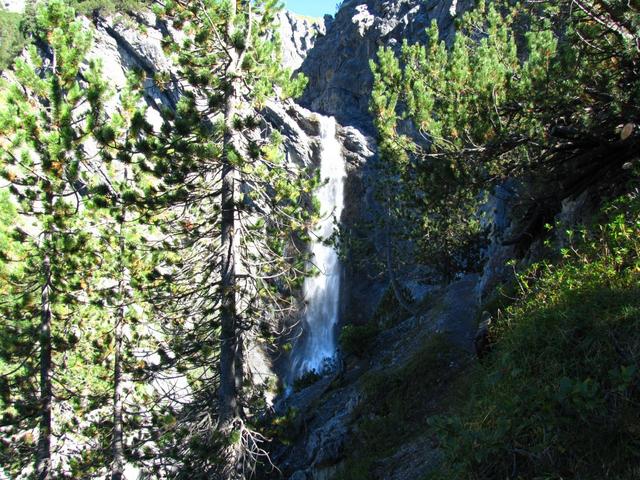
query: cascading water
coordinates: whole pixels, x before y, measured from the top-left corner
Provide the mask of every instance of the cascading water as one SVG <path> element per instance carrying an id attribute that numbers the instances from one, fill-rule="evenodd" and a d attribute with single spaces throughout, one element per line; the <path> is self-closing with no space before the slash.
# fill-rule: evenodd
<path id="1" fill-rule="evenodd" d="M 341 266 L 338 254 L 332 246 L 323 242 L 333 234 L 335 222 L 340 220 L 344 204 L 344 182 L 346 177 L 345 162 L 342 152 L 342 148 L 336 137 L 336 120 L 332 117 L 320 117 L 320 123 L 322 144 L 320 173 L 322 181 L 326 181 L 316 193 L 321 209 L 321 220 L 312 234 L 313 242 L 311 246 L 312 261 L 319 271 L 318 275 L 306 279 L 303 289 L 304 297 L 306 304 L 303 327 L 303 334 L 295 346 L 292 356 L 291 374 L 294 379 L 311 370 L 321 374 L 335 365 L 337 348 L 336 343 L 336 327 L 338 322 Z"/>

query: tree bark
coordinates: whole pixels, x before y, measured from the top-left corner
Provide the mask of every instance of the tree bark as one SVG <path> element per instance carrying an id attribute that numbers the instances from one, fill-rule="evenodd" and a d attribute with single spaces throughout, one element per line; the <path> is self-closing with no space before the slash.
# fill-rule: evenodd
<path id="1" fill-rule="evenodd" d="M 236 229 L 239 213 L 236 202 L 239 196 L 239 173 L 230 155 L 241 155 L 241 146 L 237 141 L 234 122 L 242 100 L 242 65 L 245 54 L 250 45 L 252 22 L 250 2 L 246 5 L 248 16 L 248 24 L 243 48 L 236 48 L 232 39 L 236 34 L 235 19 L 239 3 L 231 2 L 231 11 L 226 27 L 226 41 L 228 45 L 228 66 L 226 70 L 226 77 L 228 84 L 225 95 L 225 107 L 224 111 L 225 127 L 223 142 L 223 159 L 221 197 L 222 216 L 221 221 L 221 328 L 219 404 L 218 412 L 219 428 L 224 434 L 229 435 L 242 428 L 243 423 L 240 396 L 243 380 L 243 358 L 241 334 L 238 316 L 238 291 L 239 233 Z M 223 478 L 228 480 L 244 478 L 242 473 L 243 449 L 240 439 L 234 439 L 235 443 L 230 443 L 224 452 Z"/>
<path id="2" fill-rule="evenodd" d="M 237 276 L 236 255 L 237 249 L 235 232 L 237 185 L 235 168 L 231 163 L 229 154 L 233 147 L 233 120 L 237 110 L 238 100 L 238 79 L 236 79 L 235 65 L 237 61 L 237 53 L 232 49 L 230 53 L 231 59 L 231 65 L 228 70 L 230 86 L 225 105 L 225 120 L 224 149 L 221 196 L 222 208 L 221 237 L 221 263 L 222 267 L 221 278 L 221 335 L 219 407 L 219 417 L 222 428 L 226 428 L 238 415 L 237 386 L 236 388 L 238 339 L 237 335 Z"/>
<path id="3" fill-rule="evenodd" d="M 125 283 L 124 252 L 125 250 L 122 221 L 119 226 L 119 248 L 121 265 L 119 274 L 118 297 L 120 303 L 118 307 L 114 331 L 115 343 L 113 405 L 113 421 L 112 454 L 113 458 L 111 480 L 122 480 L 124 468 L 123 416 L 122 359 L 123 330 L 125 318 Z"/>
<path id="4" fill-rule="evenodd" d="M 52 318 L 50 298 L 51 290 L 51 253 L 47 250 L 50 246 L 50 233 L 45 231 L 44 240 L 44 249 L 45 253 L 42 265 L 42 272 L 43 280 L 41 292 L 40 356 L 40 415 L 39 434 L 35 468 L 38 480 L 51 480 L 51 447 L 52 425 L 52 405 L 53 395 L 51 374 L 52 368 L 52 337 L 51 330 Z M 46 194 L 45 207 L 50 213 L 52 209 L 53 196 L 50 192 Z"/>

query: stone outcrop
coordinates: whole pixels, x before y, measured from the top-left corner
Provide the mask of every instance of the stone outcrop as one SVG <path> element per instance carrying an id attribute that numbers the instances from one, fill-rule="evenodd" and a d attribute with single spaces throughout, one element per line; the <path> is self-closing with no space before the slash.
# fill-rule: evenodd
<path id="1" fill-rule="evenodd" d="M 313 19 L 301 16 L 288 11 L 284 11 L 278 14 L 279 22 L 279 31 L 283 49 L 283 65 L 295 71 L 301 66 L 308 53 L 314 46 L 317 38 L 324 35 L 326 31 L 325 24 L 323 19 Z"/>

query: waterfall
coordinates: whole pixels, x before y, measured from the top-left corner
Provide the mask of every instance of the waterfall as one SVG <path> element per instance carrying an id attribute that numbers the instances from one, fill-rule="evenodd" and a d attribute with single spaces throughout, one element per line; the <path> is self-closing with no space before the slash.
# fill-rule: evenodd
<path id="1" fill-rule="evenodd" d="M 322 147 L 320 173 L 323 184 L 315 194 L 320 203 L 321 219 L 311 235 L 313 240 L 311 247 L 312 261 L 319 271 L 318 275 L 306 279 L 303 287 L 304 299 L 306 304 L 303 323 L 303 332 L 293 351 L 291 373 L 294 380 L 310 370 L 321 374 L 334 366 L 337 352 L 336 337 L 336 329 L 339 318 L 339 305 L 341 266 L 338 254 L 332 246 L 323 244 L 325 240 L 331 236 L 334 231 L 335 222 L 340 220 L 344 204 L 344 182 L 346 177 L 345 162 L 342 152 L 342 147 L 336 137 L 336 122 L 334 118 L 319 116 L 320 120 Z"/>

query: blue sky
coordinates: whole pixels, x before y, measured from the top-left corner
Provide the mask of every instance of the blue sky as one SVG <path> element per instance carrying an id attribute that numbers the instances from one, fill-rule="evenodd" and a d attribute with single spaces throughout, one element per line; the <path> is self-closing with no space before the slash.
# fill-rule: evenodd
<path id="1" fill-rule="evenodd" d="M 321 17 L 328 13 L 332 15 L 335 13 L 336 5 L 340 0 L 285 0 L 284 3 L 286 9 L 299 14 L 317 17 Z"/>

